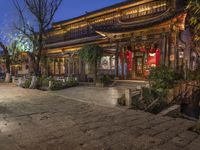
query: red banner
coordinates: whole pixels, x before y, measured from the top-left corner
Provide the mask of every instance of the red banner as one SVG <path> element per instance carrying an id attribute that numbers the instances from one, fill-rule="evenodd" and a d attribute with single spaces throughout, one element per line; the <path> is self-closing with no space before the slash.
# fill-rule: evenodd
<path id="1" fill-rule="evenodd" d="M 148 52 L 150 52 L 148 58 L 148 64 L 150 67 L 153 66 L 159 66 L 160 62 L 160 55 L 161 57 L 160 49 L 155 50 L 153 49 L 152 49 Z"/>

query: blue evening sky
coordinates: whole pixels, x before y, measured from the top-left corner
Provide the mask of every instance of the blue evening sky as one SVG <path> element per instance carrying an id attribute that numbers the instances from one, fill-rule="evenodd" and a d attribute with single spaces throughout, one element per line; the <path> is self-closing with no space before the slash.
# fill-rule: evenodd
<path id="1" fill-rule="evenodd" d="M 124 1 L 125 0 L 63 0 L 63 1 L 59 9 L 56 14 L 55 18 L 54 19 L 55 22 L 68 19 L 75 17 L 76 17 L 85 13 L 85 11 L 89 11 L 88 12 L 99 9 L 103 7 L 107 6 Z M 0 0 L 0 26 L 1 28 L 5 26 L 9 23 L 11 23 L 14 18 L 17 17 L 12 3 L 12 0 Z"/>
<path id="2" fill-rule="evenodd" d="M 63 0 L 63 1 L 60 7 L 55 16 L 54 21 L 55 22 L 64 20 L 79 16 L 85 14 L 86 10 L 88 12 L 96 10 L 114 4 L 124 1 L 126 0 Z M 12 0 L 0 0 L 0 31 L 2 31 L 4 32 L 12 28 L 13 24 L 12 24 L 14 21 L 18 16 L 13 5 Z M 0 34 L 0 38 L 2 38 L 3 37 L 1 33 Z"/>

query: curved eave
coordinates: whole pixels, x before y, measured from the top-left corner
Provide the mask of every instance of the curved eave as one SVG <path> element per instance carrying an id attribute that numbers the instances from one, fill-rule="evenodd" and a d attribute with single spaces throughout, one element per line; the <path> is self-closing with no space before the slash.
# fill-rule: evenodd
<path id="1" fill-rule="evenodd" d="M 106 33 L 116 34 L 121 33 L 133 31 L 143 29 L 145 28 L 154 26 L 170 20 L 184 12 L 184 10 L 182 9 L 180 10 L 178 10 L 174 12 L 169 12 L 168 14 L 164 15 L 163 16 L 156 19 L 148 20 L 149 21 L 144 21 L 139 23 L 125 24 L 120 24 L 120 23 L 113 27 L 114 28 L 103 27 L 102 29 L 100 28 L 95 28 L 94 26 L 94 28 L 97 32 Z"/>
<path id="2" fill-rule="evenodd" d="M 89 37 L 77 39 L 66 41 L 54 43 L 48 44 L 47 43 L 46 48 L 50 49 L 63 47 L 77 45 L 82 43 L 86 43 L 100 40 L 104 39 L 101 37 L 103 36 L 98 35 L 96 36 Z"/>

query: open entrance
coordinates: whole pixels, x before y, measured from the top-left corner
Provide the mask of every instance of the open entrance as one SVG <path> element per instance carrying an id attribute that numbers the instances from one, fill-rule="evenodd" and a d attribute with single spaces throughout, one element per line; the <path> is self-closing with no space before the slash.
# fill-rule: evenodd
<path id="1" fill-rule="evenodd" d="M 143 77 L 144 73 L 143 69 L 144 67 L 144 57 L 138 56 L 136 57 L 135 58 L 135 69 L 133 71 L 135 72 L 132 74 L 135 74 L 135 77 L 139 78 Z M 133 77 L 134 79 L 134 76 Z"/>
<path id="2" fill-rule="evenodd" d="M 160 63 L 160 50 L 158 45 L 157 44 L 143 43 L 136 43 L 138 44 L 133 43 L 132 45 L 128 46 L 122 48 L 120 52 L 119 62 L 118 66 L 119 70 L 119 79 L 124 80 L 145 80 L 148 74 L 151 67 L 155 67 L 159 65 Z"/>

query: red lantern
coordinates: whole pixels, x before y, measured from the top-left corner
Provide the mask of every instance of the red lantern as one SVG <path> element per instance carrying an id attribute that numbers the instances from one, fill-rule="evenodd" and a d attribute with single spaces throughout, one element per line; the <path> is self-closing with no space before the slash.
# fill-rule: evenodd
<path id="1" fill-rule="evenodd" d="M 154 48 L 152 48 L 148 51 L 151 53 L 155 53 L 156 51 L 156 49 Z"/>
<path id="2" fill-rule="evenodd" d="M 128 70 L 128 71 L 132 71 L 132 52 L 130 50 L 126 50 L 125 54 L 127 62 Z"/>
<path id="3" fill-rule="evenodd" d="M 161 55 L 160 50 L 161 49 L 157 49 L 154 53 L 152 52 L 153 53 L 149 53 L 148 61 L 148 65 L 151 66 L 159 66 L 160 62 Z"/>
<path id="4" fill-rule="evenodd" d="M 146 50 L 144 46 L 143 46 L 141 47 L 140 48 L 141 53 L 142 52 L 146 52 Z"/>

